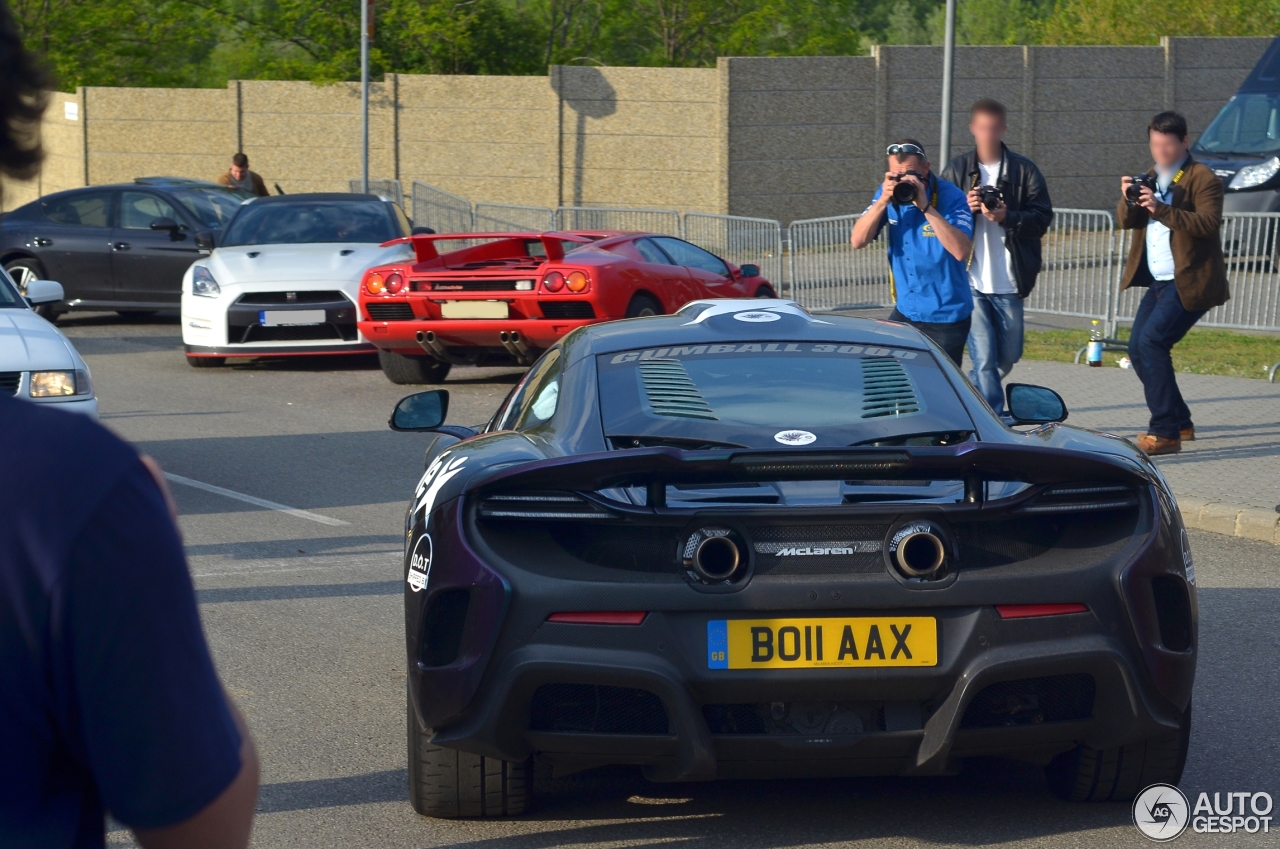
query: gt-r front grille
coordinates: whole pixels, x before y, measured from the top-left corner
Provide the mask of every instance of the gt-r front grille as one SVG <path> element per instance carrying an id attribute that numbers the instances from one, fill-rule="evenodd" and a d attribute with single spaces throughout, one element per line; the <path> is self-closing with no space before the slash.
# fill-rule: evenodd
<path id="1" fill-rule="evenodd" d="M 590 302 L 582 301 L 539 301 L 540 310 L 545 318 L 554 319 L 592 319 L 596 317 L 594 309 Z"/>
<path id="2" fill-rule="evenodd" d="M 249 325 L 242 339 L 238 340 L 240 344 L 247 344 L 270 341 L 325 341 L 334 340 L 351 341 L 355 339 L 354 325 L 351 325 L 351 333 L 344 333 L 342 327 L 332 324 L 306 326 L 273 326 Z"/>
<path id="3" fill-rule="evenodd" d="M 415 318 L 411 305 L 406 302 L 392 302 L 388 303 L 369 303 L 365 305 L 366 311 L 371 319 L 389 321 L 411 320 Z"/>
<path id="4" fill-rule="evenodd" d="M 332 290 L 325 291 L 291 291 L 257 292 L 245 293 L 238 298 L 236 304 L 267 305 L 317 303 L 350 303 L 349 299 L 340 291 Z"/>
<path id="5" fill-rule="evenodd" d="M 21 380 L 22 372 L 18 371 L 13 371 L 9 372 L 0 372 L 0 391 L 11 395 L 17 393 Z"/>
<path id="6" fill-rule="evenodd" d="M 965 711 L 961 724 L 962 729 L 1008 727 L 1088 719 L 1092 714 L 1096 685 L 1092 675 L 1080 673 L 1000 682 L 987 686 L 976 695 Z"/>
<path id="7" fill-rule="evenodd" d="M 531 705 L 530 730 L 563 733 L 662 735 L 670 733 L 670 724 L 664 705 L 658 696 L 647 690 L 611 686 L 560 683 L 542 685 L 535 691 Z"/>

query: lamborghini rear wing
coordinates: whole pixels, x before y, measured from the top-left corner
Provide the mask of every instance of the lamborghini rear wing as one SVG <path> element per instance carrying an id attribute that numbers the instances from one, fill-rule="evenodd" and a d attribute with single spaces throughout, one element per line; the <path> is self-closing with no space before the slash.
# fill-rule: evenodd
<path id="1" fill-rule="evenodd" d="M 956 480 L 965 482 L 964 500 L 971 504 L 982 502 L 985 481 L 1011 481 L 1037 485 L 1091 482 L 1137 487 L 1147 485 L 1149 480 L 1136 464 L 1121 457 L 1034 446 L 967 443 L 950 447 L 858 448 L 827 450 L 726 450 L 684 451 L 669 447 L 633 449 L 538 461 L 505 468 L 471 481 L 465 491 L 478 494 L 526 491 L 566 491 L 589 492 L 618 487 L 643 487 L 649 492 L 649 505 L 665 506 L 666 485 L 712 484 L 809 480 Z"/>
<path id="2" fill-rule="evenodd" d="M 440 257 L 435 245 L 437 241 L 482 240 L 486 239 L 519 241 L 536 240 L 542 241 L 547 259 L 551 261 L 558 261 L 564 258 L 563 241 L 590 243 L 593 239 L 572 233 L 514 232 L 483 232 L 477 233 L 427 234 L 414 235 L 391 240 L 380 246 L 385 247 L 409 242 L 414 248 L 416 259 L 419 263 Z"/>

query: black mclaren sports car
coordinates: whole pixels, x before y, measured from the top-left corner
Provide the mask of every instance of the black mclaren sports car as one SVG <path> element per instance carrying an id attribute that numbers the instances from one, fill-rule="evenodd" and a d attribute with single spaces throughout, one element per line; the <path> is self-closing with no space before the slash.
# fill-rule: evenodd
<path id="1" fill-rule="evenodd" d="M 1009 385 L 1009 419 L 998 418 L 943 353 L 908 325 L 809 313 L 789 300 L 691 302 L 675 314 L 585 327 L 570 334 L 538 360 L 483 430 L 446 425 L 448 394 L 440 389 L 407 396 L 392 413 L 393 429 L 434 433 L 407 517 L 404 563 L 411 801 L 418 813 L 441 817 L 519 814 L 529 804 L 535 759 L 561 774 L 605 764 L 637 765 L 656 782 L 746 777 L 952 774 L 966 757 L 1001 756 L 1043 764 L 1053 791 L 1070 800 L 1126 800 L 1151 783 L 1179 781 L 1188 747 L 1197 641 L 1196 583 L 1186 534 L 1170 488 L 1146 456 L 1122 439 L 1062 425 L 1068 411 L 1051 389 Z"/>

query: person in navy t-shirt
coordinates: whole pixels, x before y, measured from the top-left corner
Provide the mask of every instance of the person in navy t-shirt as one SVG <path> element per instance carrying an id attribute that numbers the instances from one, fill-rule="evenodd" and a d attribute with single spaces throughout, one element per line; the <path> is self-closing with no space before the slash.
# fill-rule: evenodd
<path id="1" fill-rule="evenodd" d="M 887 147 L 888 170 L 871 203 L 853 226 L 851 242 L 856 249 L 873 242 L 887 222 L 889 226 L 888 251 L 896 307 L 889 320 L 910 323 L 943 349 L 958 366 L 961 362 L 965 343 L 969 333 L 973 306 L 965 264 L 972 248 L 973 218 L 965 193 L 953 184 L 932 174 L 923 146 L 915 139 L 904 139 Z M 902 181 L 915 186 L 914 201 L 900 205 L 892 201 L 893 190 Z"/>
<path id="2" fill-rule="evenodd" d="M 205 640 L 181 543 L 155 466 L 91 419 L 9 397 L 0 397 L 0 430 L 7 444 L 0 456 L 0 751 L 0 847 L 103 847 L 106 813 L 131 828 L 146 849 L 240 847 L 248 844 L 257 790 L 257 758 L 245 726 L 220 685 Z"/>

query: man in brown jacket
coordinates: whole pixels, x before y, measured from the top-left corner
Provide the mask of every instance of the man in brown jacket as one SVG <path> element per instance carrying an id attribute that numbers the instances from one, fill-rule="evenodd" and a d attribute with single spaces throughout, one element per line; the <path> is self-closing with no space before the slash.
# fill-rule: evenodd
<path id="1" fill-rule="evenodd" d="M 1206 312 L 1230 299 L 1220 238 L 1223 198 L 1222 183 L 1211 169 L 1190 157 L 1186 119 L 1175 111 L 1155 115 L 1148 127 L 1149 147 L 1156 166 L 1147 173 L 1156 179 L 1155 189 L 1142 185 L 1133 199 L 1131 176 L 1121 180 L 1122 197 L 1116 212 L 1121 228 L 1134 230 L 1121 288 L 1148 287 L 1133 322 L 1128 353 L 1142 383 L 1150 414 L 1149 431 L 1138 435 L 1137 445 L 1150 456 L 1180 452 L 1183 441 L 1196 438 L 1190 413 L 1177 385 L 1170 350 Z"/>
<path id="2" fill-rule="evenodd" d="M 246 155 L 241 152 L 233 155 L 230 168 L 215 179 L 216 182 L 222 185 L 247 191 L 261 197 L 267 197 L 269 193 L 261 176 L 249 169 L 249 161 Z"/>

